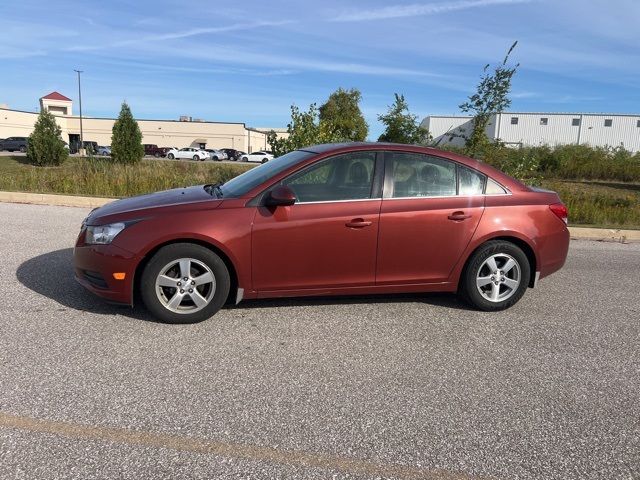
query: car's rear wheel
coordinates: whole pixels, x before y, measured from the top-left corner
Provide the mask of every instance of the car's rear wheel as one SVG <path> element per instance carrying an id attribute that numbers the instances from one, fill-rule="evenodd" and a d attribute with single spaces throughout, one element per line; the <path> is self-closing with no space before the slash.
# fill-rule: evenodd
<path id="1" fill-rule="evenodd" d="M 23 153 L 25 153 L 27 149 L 25 146 L 21 146 L 20 148 L 20 152 Z"/>
<path id="2" fill-rule="evenodd" d="M 263 163 L 267 163 L 268 159 L 269 158 L 263 158 L 261 162 L 261 163 L 265 164 Z"/>
<path id="3" fill-rule="evenodd" d="M 229 294 L 230 278 L 228 270 L 223 260 L 211 250 L 199 245 L 187 243 L 179 243 L 163 247 L 154 255 L 145 267 L 141 279 L 140 288 L 143 302 L 155 317 L 164 322 L 177 324 L 182 323 L 197 323 L 213 316 L 224 304 Z"/>
<path id="4" fill-rule="evenodd" d="M 160 153 L 156 152 L 155 154 L 154 152 L 154 157 L 157 158 L 159 158 L 161 156 Z"/>
<path id="5" fill-rule="evenodd" d="M 172 154 L 170 152 L 167 156 L 167 158 L 172 160 L 176 157 Z"/>
<path id="6" fill-rule="evenodd" d="M 516 245 L 507 241 L 497 240 L 485 243 L 471 256 L 466 265 L 461 280 L 460 290 L 462 295 L 472 306 L 485 311 L 494 311 L 506 309 L 518 302 L 528 287 L 531 273 L 528 259 L 524 252 Z"/>

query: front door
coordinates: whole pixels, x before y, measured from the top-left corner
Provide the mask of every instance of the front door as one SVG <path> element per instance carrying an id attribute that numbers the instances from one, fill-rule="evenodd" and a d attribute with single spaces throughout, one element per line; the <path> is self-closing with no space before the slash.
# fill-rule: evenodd
<path id="1" fill-rule="evenodd" d="M 381 201 L 380 194 L 374 187 L 376 172 L 376 152 L 354 152 L 322 160 L 289 177 L 282 182 L 295 192 L 297 199 L 295 205 L 283 207 L 257 207 L 252 234 L 252 270 L 253 288 L 261 292 L 327 288 L 374 285 L 378 226 Z"/>
<path id="2" fill-rule="evenodd" d="M 388 152 L 386 156 L 386 172 L 384 197 L 381 209 L 376 284 L 383 285 L 414 283 L 432 283 L 445 282 L 472 238 L 484 210 L 484 200 L 483 191 L 485 179 L 482 174 L 447 160 L 423 154 Z"/>

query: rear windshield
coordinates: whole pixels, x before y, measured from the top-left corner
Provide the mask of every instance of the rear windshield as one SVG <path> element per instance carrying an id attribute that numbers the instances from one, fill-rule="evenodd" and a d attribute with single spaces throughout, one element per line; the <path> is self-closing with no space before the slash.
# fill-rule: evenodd
<path id="1" fill-rule="evenodd" d="M 222 193 L 224 198 L 237 198 L 242 196 L 257 186 L 282 172 L 290 167 L 317 154 L 305 151 L 297 150 L 276 158 L 249 170 L 246 172 L 230 180 L 221 186 Z"/>

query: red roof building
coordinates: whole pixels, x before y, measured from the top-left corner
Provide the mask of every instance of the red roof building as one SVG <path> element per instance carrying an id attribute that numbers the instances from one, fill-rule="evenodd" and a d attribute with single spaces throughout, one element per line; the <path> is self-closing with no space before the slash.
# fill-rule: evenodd
<path id="1" fill-rule="evenodd" d="M 72 100 L 56 91 L 54 91 L 45 96 L 42 97 L 42 99 L 50 100 L 63 101 L 67 101 L 71 102 Z"/>

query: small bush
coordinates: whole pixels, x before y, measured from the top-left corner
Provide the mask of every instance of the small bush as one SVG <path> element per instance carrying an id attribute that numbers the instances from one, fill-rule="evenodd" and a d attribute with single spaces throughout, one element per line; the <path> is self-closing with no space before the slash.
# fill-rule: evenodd
<path id="1" fill-rule="evenodd" d="M 68 152 L 61 137 L 61 129 L 57 124 L 53 115 L 48 110 L 44 109 L 40 112 L 33 131 L 29 137 L 27 148 L 27 157 L 30 162 L 39 166 L 60 165 L 68 158 Z"/>

